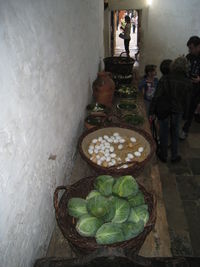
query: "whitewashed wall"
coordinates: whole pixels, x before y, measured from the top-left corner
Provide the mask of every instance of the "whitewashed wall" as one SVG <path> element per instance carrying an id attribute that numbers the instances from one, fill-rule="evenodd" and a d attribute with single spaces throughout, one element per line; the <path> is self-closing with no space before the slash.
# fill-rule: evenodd
<path id="1" fill-rule="evenodd" d="M 142 10 L 142 18 L 141 41 L 141 57 L 140 72 L 143 73 L 144 66 L 147 64 L 155 64 L 159 66 L 162 60 L 168 58 L 174 59 L 176 57 L 183 54 L 187 54 L 187 50 L 186 43 L 190 36 L 195 35 L 200 35 L 200 0 L 152 0 L 152 5 L 148 6 L 149 0 L 109 0 L 109 10 L 134 9 L 138 9 Z"/>
<path id="2" fill-rule="evenodd" d="M 77 138 L 81 133 L 85 109 L 91 94 L 91 85 L 96 76 L 100 60 L 103 56 L 103 1 L 95 0 L 38 0 L 34 1 L 28 0 L 0 0 L 0 97 L 1 101 L 0 124 L 0 267 L 24 267 L 32 266 L 35 258 L 44 256 L 55 224 L 55 220 L 52 197 L 56 186 L 67 182 L 73 163 L 73 156 L 76 150 Z M 48 160 L 50 154 L 57 155 L 56 161 Z"/>
<path id="3" fill-rule="evenodd" d="M 200 0 L 168 0 L 170 1 L 162 0 L 152 0 L 152 4 L 147 11 L 144 10 L 143 25 L 143 35 L 144 39 L 143 46 L 142 65 L 153 63 L 159 66 L 161 61 L 167 58 L 171 58 L 173 59 L 178 56 L 183 54 L 187 54 L 187 49 L 186 44 L 190 36 L 195 35 L 200 35 Z"/>

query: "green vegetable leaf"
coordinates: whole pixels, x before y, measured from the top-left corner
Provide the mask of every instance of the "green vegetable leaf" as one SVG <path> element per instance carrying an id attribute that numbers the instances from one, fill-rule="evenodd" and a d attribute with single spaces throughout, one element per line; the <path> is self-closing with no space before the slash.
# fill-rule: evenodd
<path id="1" fill-rule="evenodd" d="M 136 195 L 138 192 L 138 185 L 135 179 L 131 176 L 127 175 L 128 176 L 123 176 L 116 180 L 116 181 L 113 187 L 113 193 L 121 197 L 127 197 L 132 195 Z"/>
<path id="2" fill-rule="evenodd" d="M 78 218 L 83 215 L 88 213 L 87 210 L 86 204 L 86 200 L 79 198 L 71 198 L 68 202 L 68 211 L 69 215 L 74 217 L 77 218 Z"/>
<path id="3" fill-rule="evenodd" d="M 130 206 L 128 202 L 126 200 L 118 198 L 119 197 L 114 197 L 112 201 L 113 205 L 115 211 L 114 216 L 112 220 L 113 223 L 122 223 L 126 221 L 128 219 L 130 211 Z"/>
<path id="4" fill-rule="evenodd" d="M 96 234 L 96 239 L 97 243 L 102 245 L 111 244 L 124 241 L 124 235 L 122 230 L 120 226 L 121 225 L 119 225 L 112 223 L 105 223 L 107 224 L 103 224 L 98 230 Z"/>
<path id="5" fill-rule="evenodd" d="M 112 189 L 114 182 L 114 178 L 112 176 L 106 175 L 100 175 L 102 176 L 98 176 L 95 181 L 94 185 L 95 189 L 99 191 L 102 195 L 107 196 L 111 195 L 112 193 Z"/>
<path id="6" fill-rule="evenodd" d="M 101 226 L 103 223 L 103 221 L 102 220 L 90 215 L 85 215 L 81 216 L 77 223 L 76 228 L 77 232 L 82 236 L 87 237 L 94 237 L 97 231 Z"/>

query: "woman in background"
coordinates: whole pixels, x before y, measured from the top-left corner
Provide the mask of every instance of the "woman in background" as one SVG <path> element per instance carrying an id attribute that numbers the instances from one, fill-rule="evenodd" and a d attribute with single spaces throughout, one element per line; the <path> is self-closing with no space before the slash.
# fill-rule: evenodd
<path id="1" fill-rule="evenodd" d="M 127 56 L 128 58 L 130 55 L 129 46 L 131 38 L 130 36 L 131 28 L 131 20 L 129 16 L 127 16 L 129 15 L 125 16 L 125 23 L 126 23 L 125 27 L 121 27 L 122 31 L 123 29 L 124 35 L 124 45 Z"/>

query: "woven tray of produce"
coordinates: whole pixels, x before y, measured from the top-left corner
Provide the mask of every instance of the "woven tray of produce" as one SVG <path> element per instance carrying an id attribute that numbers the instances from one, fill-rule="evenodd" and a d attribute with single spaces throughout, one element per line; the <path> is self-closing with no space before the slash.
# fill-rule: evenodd
<path id="1" fill-rule="evenodd" d="M 116 248 L 121 248 L 136 254 L 143 244 L 147 236 L 154 227 L 156 219 L 156 198 L 150 193 L 130 175 L 124 176 L 117 178 L 107 175 L 102 175 L 84 178 L 69 187 L 61 186 L 56 189 L 54 195 L 54 205 L 56 213 L 56 218 L 59 226 L 63 234 L 68 241 L 74 251 L 78 254 L 89 254 L 97 250 L 105 247 Z M 65 190 L 64 194 L 58 202 L 58 195 L 60 190 Z"/>
<path id="2" fill-rule="evenodd" d="M 132 126 L 118 125 L 113 125 L 113 126 L 98 128 L 94 128 L 83 133 L 79 140 L 79 151 L 83 159 L 92 167 L 99 173 L 105 173 L 110 174 L 119 175 L 131 173 L 137 175 L 143 170 L 145 166 L 150 160 L 154 154 L 155 150 L 155 144 L 153 139 L 151 135 L 144 130 L 138 129 Z"/>

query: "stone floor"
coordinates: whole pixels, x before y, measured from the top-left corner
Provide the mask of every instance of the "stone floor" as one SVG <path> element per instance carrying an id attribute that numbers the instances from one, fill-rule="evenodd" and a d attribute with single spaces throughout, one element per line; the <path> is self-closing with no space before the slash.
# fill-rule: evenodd
<path id="1" fill-rule="evenodd" d="M 163 189 L 164 199 L 166 207 L 172 247 L 172 252 L 174 256 L 179 255 L 200 256 L 200 183 L 200 124 L 194 122 L 192 126 L 190 134 L 187 140 L 180 142 L 180 153 L 183 159 L 180 163 L 173 165 L 170 163 L 164 164 L 159 162 L 159 168 L 161 176 Z"/>

